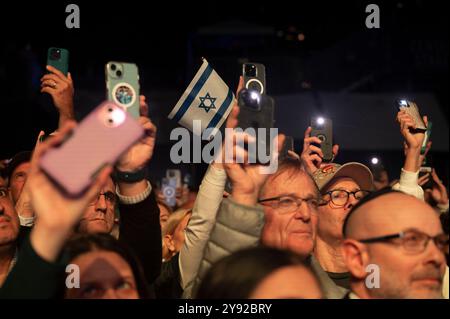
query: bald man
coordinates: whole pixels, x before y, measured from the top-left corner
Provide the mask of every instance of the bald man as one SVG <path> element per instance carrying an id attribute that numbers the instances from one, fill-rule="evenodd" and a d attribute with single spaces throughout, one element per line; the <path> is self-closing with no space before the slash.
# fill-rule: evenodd
<path id="1" fill-rule="evenodd" d="M 345 262 L 351 274 L 351 293 L 347 296 L 352 299 L 362 298 L 366 299 L 377 298 L 402 299 L 442 299 L 442 282 L 447 267 L 443 250 L 448 241 L 448 236 L 444 234 L 439 218 L 431 207 L 424 202 L 412 196 L 392 190 L 386 190 L 369 195 L 357 204 L 346 218 L 343 229 L 344 234 L 343 251 Z"/>

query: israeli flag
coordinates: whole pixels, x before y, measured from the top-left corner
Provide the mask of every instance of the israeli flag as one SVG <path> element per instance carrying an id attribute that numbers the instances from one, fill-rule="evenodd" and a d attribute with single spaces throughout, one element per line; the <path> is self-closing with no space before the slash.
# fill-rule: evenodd
<path id="1" fill-rule="evenodd" d="M 215 128 L 219 129 L 228 116 L 234 103 L 235 97 L 233 93 L 216 72 L 212 68 L 204 58 L 202 65 L 192 81 L 169 115 L 168 118 L 176 121 L 184 127 L 195 133 L 193 129 L 193 120 L 201 120 L 201 132 L 209 128 Z"/>

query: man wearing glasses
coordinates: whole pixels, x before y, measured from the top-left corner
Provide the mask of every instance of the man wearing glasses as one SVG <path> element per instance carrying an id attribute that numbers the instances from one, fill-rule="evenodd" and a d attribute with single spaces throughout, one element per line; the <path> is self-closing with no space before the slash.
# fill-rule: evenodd
<path id="1" fill-rule="evenodd" d="M 233 185 L 231 196 L 223 201 L 203 257 L 196 281 L 198 285 L 206 272 L 209 265 L 235 251 L 260 244 L 271 247 L 288 250 L 304 257 L 319 278 L 325 298 L 344 298 L 346 291 L 342 292 L 322 269 L 312 254 L 315 245 L 318 210 L 319 206 L 325 203 L 322 199 L 313 178 L 304 170 L 299 160 L 286 159 L 279 164 L 277 172 L 269 176 L 260 174 L 258 165 L 223 164 Z"/>
<path id="2" fill-rule="evenodd" d="M 445 256 L 443 252 L 448 243 L 448 235 L 444 234 L 440 221 L 434 210 L 428 205 L 415 197 L 388 189 L 369 195 L 364 199 L 348 214 L 343 227 L 344 240 L 343 245 L 343 253 L 346 264 L 351 274 L 351 292 L 347 297 L 353 299 L 361 298 L 426 299 L 437 299 L 443 297 L 442 284 L 446 268 Z M 372 276 L 375 281 L 367 279 Z"/>
<path id="3" fill-rule="evenodd" d="M 325 165 L 318 169 L 313 173 L 313 177 L 320 191 L 322 198 L 325 203 L 318 208 L 318 219 L 316 245 L 314 251 L 314 255 L 316 259 L 327 274 L 341 289 L 344 294 L 350 289 L 350 276 L 341 251 L 343 238 L 342 231 L 343 224 L 346 217 L 349 212 L 358 202 L 372 191 L 373 187 L 373 180 L 372 175 L 368 167 L 359 163 L 351 162 L 346 164 L 342 165 L 332 163 Z"/>

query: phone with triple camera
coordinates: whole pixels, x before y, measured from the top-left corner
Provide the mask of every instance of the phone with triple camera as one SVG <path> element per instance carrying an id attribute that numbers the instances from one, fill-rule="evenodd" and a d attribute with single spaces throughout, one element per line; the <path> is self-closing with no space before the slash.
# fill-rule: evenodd
<path id="1" fill-rule="evenodd" d="M 82 195 L 92 182 L 96 174 L 106 165 L 115 163 L 123 153 L 144 135 L 144 131 L 140 124 L 130 116 L 120 107 L 114 103 L 107 101 L 102 103 L 91 112 L 66 138 L 62 144 L 47 151 L 40 160 L 40 166 L 55 184 L 59 186 L 68 197 L 78 197 Z"/>
<path id="2" fill-rule="evenodd" d="M 60 71 L 66 76 L 67 76 L 69 67 L 69 52 L 67 49 L 61 48 L 51 47 L 48 49 L 47 56 L 47 65 L 53 66 L 54 67 Z"/>
<path id="3" fill-rule="evenodd" d="M 333 147 L 332 120 L 327 118 L 321 117 L 313 117 L 311 120 L 311 126 L 312 128 L 310 136 L 313 137 L 313 136 L 317 137 L 321 140 L 320 147 L 322 151 L 323 155 L 323 162 L 331 162 L 333 159 L 333 154 L 332 149 Z"/>
<path id="4" fill-rule="evenodd" d="M 128 63 L 113 61 L 111 61 L 106 64 L 105 68 L 107 95 L 107 99 L 115 103 L 125 109 L 133 118 L 139 118 L 140 114 L 139 110 L 140 104 L 140 96 L 139 98 L 140 91 L 138 67 L 133 63 Z"/>
<path id="5" fill-rule="evenodd" d="M 238 98 L 238 104 L 240 108 L 238 116 L 238 123 L 237 127 L 245 131 L 250 128 L 253 129 L 257 137 L 254 152 L 249 150 L 248 157 L 249 163 L 260 163 L 258 160 L 259 154 L 261 147 L 265 152 L 266 157 L 270 155 L 271 138 L 270 131 L 274 124 L 274 100 L 270 96 L 251 90 L 244 89 L 240 91 Z"/>
<path id="6" fill-rule="evenodd" d="M 243 63 L 243 72 L 244 87 L 249 90 L 254 90 L 262 94 L 266 94 L 266 80 L 265 65 L 258 63 Z"/>
<path id="7" fill-rule="evenodd" d="M 401 99 L 396 101 L 397 106 L 399 110 L 405 110 L 407 114 L 408 114 L 412 117 L 416 124 L 416 131 L 426 131 L 427 127 L 424 122 L 420 114 L 419 109 L 419 108 L 416 103 L 403 99 Z"/>

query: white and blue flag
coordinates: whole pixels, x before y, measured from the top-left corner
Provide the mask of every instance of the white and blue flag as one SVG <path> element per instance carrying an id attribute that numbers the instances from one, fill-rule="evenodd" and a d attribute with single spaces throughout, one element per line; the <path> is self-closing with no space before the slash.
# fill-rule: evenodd
<path id="1" fill-rule="evenodd" d="M 173 119 L 186 128 L 195 133 L 193 129 L 193 120 L 201 120 L 201 132 L 208 128 L 215 128 L 219 129 L 228 116 L 232 108 L 235 97 L 233 93 L 217 73 L 212 68 L 207 61 L 203 58 L 203 64 L 167 118 Z"/>

